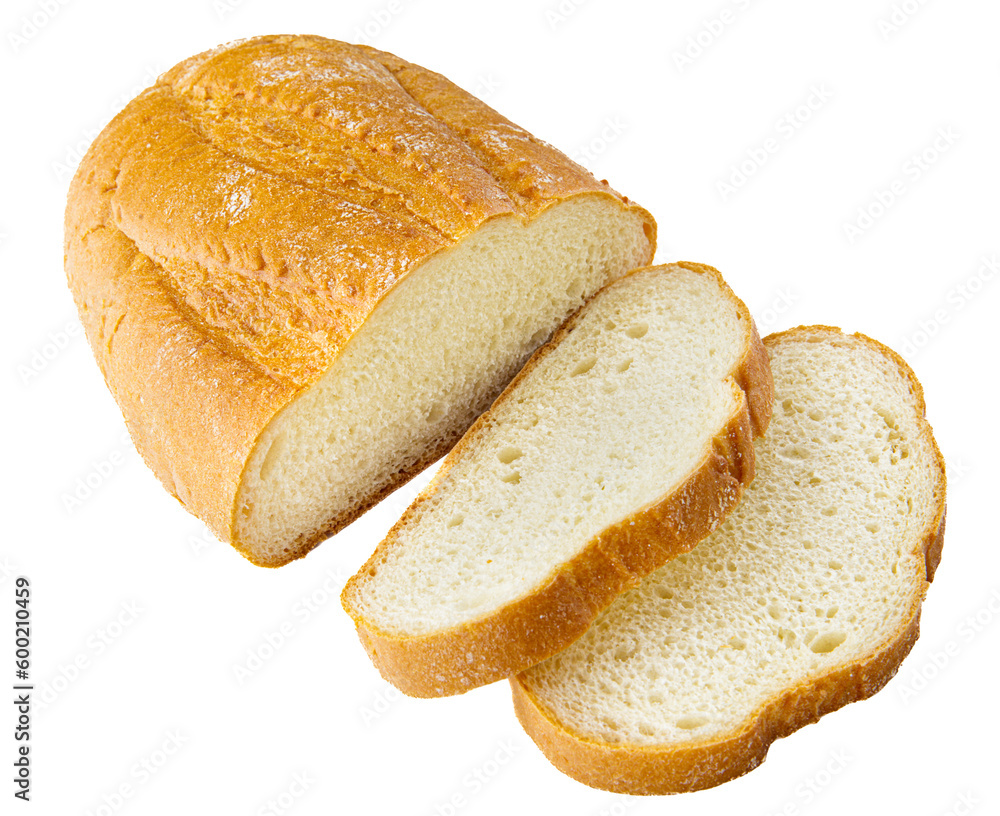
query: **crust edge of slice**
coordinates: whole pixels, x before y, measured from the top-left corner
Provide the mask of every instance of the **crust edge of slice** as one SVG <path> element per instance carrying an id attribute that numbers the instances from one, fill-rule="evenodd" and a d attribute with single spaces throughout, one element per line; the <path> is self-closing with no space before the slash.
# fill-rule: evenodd
<path id="1" fill-rule="evenodd" d="M 366 619 L 354 597 L 359 585 L 419 504 L 428 499 L 470 439 L 482 431 L 491 411 L 481 416 L 447 458 L 425 493 L 414 502 L 361 569 L 347 582 L 342 595 L 342 604 L 355 623 L 360 641 L 382 677 L 411 697 L 452 696 L 511 676 L 564 649 L 585 632 L 605 607 L 642 577 L 695 546 L 717 526 L 734 507 L 754 475 L 754 436 L 763 435 L 771 416 L 773 392 L 769 360 L 747 307 L 733 292 L 716 269 L 702 264 L 680 262 L 661 266 L 676 267 L 713 277 L 750 328 L 745 349 L 728 377 L 740 396 L 737 410 L 713 438 L 701 461 L 675 490 L 604 530 L 573 558 L 562 565 L 536 590 L 476 620 L 423 636 L 406 636 L 383 630 Z M 500 403 L 575 325 L 586 304 L 537 352 L 493 404 Z M 649 266 L 630 271 L 624 278 L 657 267 Z"/>
<path id="2" fill-rule="evenodd" d="M 935 512 L 920 536 L 916 536 L 912 554 L 924 560 L 926 576 L 920 591 L 912 597 L 905 623 L 894 637 L 877 644 L 859 659 L 833 669 L 809 681 L 781 691 L 760 705 L 739 727 L 723 735 L 692 742 L 681 748 L 607 743 L 574 734 L 551 715 L 519 677 L 510 677 L 514 709 L 523 728 L 553 765 L 571 777 L 594 788 L 634 795 L 656 795 L 703 790 L 738 777 L 762 764 L 772 743 L 848 704 L 873 696 L 892 678 L 918 638 L 920 610 L 929 583 L 933 578 L 942 554 L 946 512 L 946 477 L 944 461 L 925 416 L 923 389 L 912 370 L 898 353 L 864 334 L 846 334 L 838 328 L 826 326 L 801 326 L 765 337 L 766 348 L 806 334 L 855 338 L 894 362 L 910 385 L 921 427 L 930 442 L 936 468 Z"/>

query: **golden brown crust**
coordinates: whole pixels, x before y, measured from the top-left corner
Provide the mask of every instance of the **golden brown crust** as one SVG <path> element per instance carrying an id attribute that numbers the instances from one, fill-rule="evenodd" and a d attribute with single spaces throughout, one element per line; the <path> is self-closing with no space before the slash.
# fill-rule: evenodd
<path id="1" fill-rule="evenodd" d="M 677 793 L 708 788 L 745 774 L 763 762 L 771 743 L 850 703 L 875 695 L 894 675 L 918 637 L 920 609 L 927 585 L 922 579 L 897 635 L 873 646 L 863 658 L 834 668 L 767 700 L 745 721 L 742 727 L 722 736 L 689 743 L 680 748 L 605 743 L 576 734 L 566 727 L 540 702 L 520 676 L 510 678 L 515 712 L 523 727 L 547 757 L 559 770 L 588 785 L 610 791 L 640 795 Z M 926 433 L 936 457 L 935 513 L 914 547 L 914 556 L 924 561 L 927 581 L 931 580 L 940 558 L 944 532 L 946 479 L 943 459 L 925 420 Z M 922 388 L 910 368 L 897 353 L 865 335 L 851 334 L 895 363 L 907 379 L 923 419 L 925 408 Z M 766 337 L 763 344 L 770 349 L 779 343 L 811 336 L 833 341 L 846 336 L 837 327 L 803 326 Z"/>
<path id="2" fill-rule="evenodd" d="M 748 311 L 727 286 L 718 271 L 708 266 L 683 262 L 675 265 L 716 278 L 748 324 L 747 347 L 730 375 L 742 398 L 736 411 L 706 449 L 704 458 L 676 490 L 610 527 L 552 575 L 543 587 L 479 620 L 427 636 L 403 636 L 380 629 L 364 618 L 357 592 L 370 571 L 376 568 L 400 531 L 423 502 L 428 501 L 453 464 L 489 424 L 492 410 L 481 416 L 449 454 L 432 483 L 410 507 L 359 572 L 348 581 L 341 599 L 355 622 L 361 642 L 383 677 L 410 696 L 431 697 L 455 694 L 507 677 L 560 651 L 583 634 L 604 608 L 645 575 L 692 548 L 715 528 L 735 505 L 754 474 L 753 436 L 762 435 L 770 419 L 773 390 L 768 359 Z M 493 405 L 498 406 L 576 324 L 582 311 L 569 320 L 530 360 Z"/>
<path id="3" fill-rule="evenodd" d="M 220 47 L 180 63 L 128 105 L 96 139 L 74 178 L 66 210 L 66 272 L 91 346 L 140 452 L 167 489 L 223 538 L 255 558 L 235 536 L 235 506 L 244 466 L 268 422 L 323 374 L 387 293 L 434 254 L 454 246 L 491 218 L 511 215 L 526 222 L 557 202 L 579 195 L 601 195 L 644 218 L 652 252 L 656 237 L 653 219 L 557 151 L 545 145 L 442 77 L 385 53 L 317 37 L 267 36 Z M 284 562 L 300 555 L 378 500 L 375 494 L 290 550 Z M 423 466 L 453 441 L 449 438 L 420 458 Z M 416 465 L 379 492 L 388 493 L 416 472 Z"/>

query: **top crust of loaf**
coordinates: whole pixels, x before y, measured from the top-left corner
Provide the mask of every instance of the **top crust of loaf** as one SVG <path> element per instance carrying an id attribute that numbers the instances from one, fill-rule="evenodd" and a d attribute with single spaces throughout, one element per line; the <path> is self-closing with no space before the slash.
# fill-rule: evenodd
<path id="1" fill-rule="evenodd" d="M 605 529 L 574 557 L 563 564 L 542 588 L 469 623 L 419 636 L 383 630 L 365 616 L 363 588 L 423 502 L 429 501 L 453 465 L 488 427 L 493 413 L 505 400 L 516 399 L 518 385 L 575 327 L 586 312 L 586 306 L 564 324 L 548 344 L 540 348 L 487 413 L 481 416 L 446 458 L 434 480 L 413 503 L 366 564 L 348 581 L 342 596 L 343 605 L 356 624 L 360 640 L 383 677 L 411 696 L 432 697 L 456 694 L 508 677 L 560 651 L 585 632 L 603 608 L 645 575 L 694 546 L 725 518 L 754 476 L 753 438 L 763 434 L 770 419 L 773 394 L 768 359 L 750 314 L 713 267 L 684 262 L 667 266 L 638 269 L 608 287 L 626 285 L 628 277 L 653 271 L 666 275 L 679 268 L 714 278 L 724 296 L 731 299 L 745 329 L 744 344 L 729 375 L 741 397 L 735 412 L 707 445 L 704 457 L 677 488 Z"/>
<path id="2" fill-rule="evenodd" d="M 84 327 L 106 381 L 120 404 L 136 447 L 167 489 L 225 540 L 233 542 L 235 502 L 244 468 L 261 433 L 276 414 L 320 377 L 387 293 L 428 258 L 455 245 L 490 219 L 506 216 L 528 221 L 558 202 L 580 195 L 599 196 L 641 216 L 652 248 L 656 235 L 652 218 L 563 155 L 437 74 L 377 50 L 315 37 L 267 36 L 223 46 L 182 62 L 129 104 L 95 140 L 72 182 L 65 219 L 66 270 Z"/>
<path id="3" fill-rule="evenodd" d="M 946 479 L 944 462 L 926 419 L 923 391 L 912 370 L 896 352 L 863 334 L 846 335 L 839 328 L 824 326 L 803 326 L 765 337 L 764 344 L 770 352 L 784 344 L 815 343 L 864 347 L 884 357 L 889 365 L 897 368 L 912 397 L 914 411 L 931 454 L 933 501 L 925 528 L 912 541 L 912 555 L 920 567 L 909 604 L 902 616 L 904 623 L 886 642 L 872 643 L 869 649 L 850 662 L 833 664 L 828 670 L 765 701 L 738 728 L 678 745 L 646 745 L 608 742 L 577 733 L 559 720 L 537 696 L 531 685 L 529 672 L 510 679 L 516 714 L 525 730 L 558 768 L 583 783 L 606 790 L 637 795 L 654 795 L 699 790 L 719 784 L 756 768 L 764 759 L 771 743 L 845 705 L 874 695 L 892 677 L 918 637 L 920 609 L 928 582 L 932 581 L 941 557 L 946 516 Z"/>

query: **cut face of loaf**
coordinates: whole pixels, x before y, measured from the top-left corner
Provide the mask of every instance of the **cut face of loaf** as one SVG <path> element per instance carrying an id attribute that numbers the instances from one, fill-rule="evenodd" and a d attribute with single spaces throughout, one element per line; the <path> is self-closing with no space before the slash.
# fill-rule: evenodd
<path id="1" fill-rule="evenodd" d="M 615 201 L 580 197 L 545 212 L 527 225 L 510 216 L 493 220 L 456 247 L 426 261 L 418 272 L 400 282 L 365 322 L 324 376 L 272 420 L 247 463 L 237 501 L 236 538 L 264 558 L 280 561 L 289 542 L 325 529 L 343 508 L 359 509 L 446 453 L 567 314 L 603 283 L 644 259 L 649 250 L 638 219 L 632 220 Z"/>
<path id="2" fill-rule="evenodd" d="M 440 76 L 383 52 L 315 37 L 274 36 L 242 41 L 194 57 L 178 65 L 128 105 L 94 142 L 72 184 L 66 214 L 66 270 L 89 340 L 139 451 L 172 494 L 256 564 L 275 567 L 302 555 L 447 451 L 554 329 L 601 286 L 651 259 L 656 239 L 653 218 L 565 157 Z"/>
<path id="3" fill-rule="evenodd" d="M 639 270 L 601 290 L 536 356 L 451 452 L 438 474 L 345 589 L 343 599 L 374 662 L 387 679 L 411 696 L 452 695 L 508 676 L 558 651 L 584 632 L 602 608 L 638 578 L 690 548 L 722 520 L 754 473 L 752 437 L 763 431 L 771 411 L 771 384 L 766 358 L 749 314 L 714 269 L 690 263 Z"/>
<path id="4" fill-rule="evenodd" d="M 920 604 L 940 557 L 944 526 L 945 482 L 943 463 L 924 415 L 921 387 L 900 357 L 869 338 L 811 326 L 767 338 L 775 388 L 774 415 L 766 436 L 756 444 L 757 477 L 723 525 L 693 550 L 654 573 L 608 608 L 593 627 L 568 649 L 511 680 L 518 718 L 549 759 L 560 769 L 586 784 L 622 793 L 657 794 L 708 788 L 753 769 L 763 760 L 771 742 L 852 701 L 872 695 L 888 681 L 917 638 Z"/>

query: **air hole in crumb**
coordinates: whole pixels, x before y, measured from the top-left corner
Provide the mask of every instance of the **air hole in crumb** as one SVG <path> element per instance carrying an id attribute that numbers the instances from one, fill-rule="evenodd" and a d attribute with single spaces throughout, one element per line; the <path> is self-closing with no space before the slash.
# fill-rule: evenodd
<path id="1" fill-rule="evenodd" d="M 618 364 L 617 369 L 618 373 L 623 373 L 629 369 L 633 361 L 633 358 L 628 358 Z"/>
<path id="2" fill-rule="evenodd" d="M 535 348 L 545 342 L 549 336 L 549 331 L 545 327 L 535 332 L 531 337 L 529 341 L 529 345 L 531 348 Z"/>
<path id="3" fill-rule="evenodd" d="M 847 637 L 847 632 L 828 632 L 814 639 L 809 645 L 811 651 L 822 654 L 831 652 L 842 644 L 843 644 Z"/>
<path id="4" fill-rule="evenodd" d="M 576 279 L 567 286 L 566 292 L 569 297 L 574 300 L 580 298 L 584 290 L 584 282 L 580 279 Z"/>
<path id="5" fill-rule="evenodd" d="M 447 523 L 447 528 L 453 528 L 461 525 L 464 521 L 464 516 L 460 514 L 455 514 Z"/>
<path id="6" fill-rule="evenodd" d="M 779 456 L 789 460 L 800 461 L 809 458 L 809 453 L 808 449 L 800 445 L 787 445 L 779 451 Z"/>
<path id="7" fill-rule="evenodd" d="M 627 336 L 636 339 L 641 338 L 647 334 L 649 328 L 647 323 L 643 322 L 639 322 L 629 327 L 626 332 Z"/>
<path id="8" fill-rule="evenodd" d="M 571 372 L 572 377 L 578 376 L 588 373 L 596 364 L 597 360 L 597 356 L 591 356 L 579 362 Z"/>
<path id="9" fill-rule="evenodd" d="M 824 412 L 819 409 L 813 409 L 808 412 L 808 416 L 815 421 L 821 421 L 825 416 Z"/>
<path id="10" fill-rule="evenodd" d="M 833 505 L 824 508 L 821 512 L 821 514 L 828 517 L 835 515 L 837 511 L 837 507 Z"/>
<path id="11" fill-rule="evenodd" d="M 833 606 L 826 610 L 826 617 L 831 618 L 835 617 L 839 610 L 839 607 Z"/>
<path id="12" fill-rule="evenodd" d="M 746 649 L 746 644 L 745 640 L 737 636 L 733 636 L 729 641 L 729 646 L 734 649 L 741 650 Z"/>
<path id="13" fill-rule="evenodd" d="M 515 447 L 509 446 L 505 446 L 499 451 L 498 456 L 499 461 L 504 464 L 509 464 L 522 456 L 523 454 L 521 450 Z"/>
<path id="14" fill-rule="evenodd" d="M 431 407 L 427 415 L 427 421 L 430 423 L 438 423 L 445 415 L 444 407 L 439 403 L 434 403 Z"/>
<path id="15" fill-rule="evenodd" d="M 503 477 L 502 480 L 504 483 L 515 484 L 515 485 L 519 483 L 521 479 L 519 472 L 514 471 L 509 474 Z"/>
<path id="16" fill-rule="evenodd" d="M 876 522 L 868 522 L 865 526 L 866 530 L 872 533 L 877 533 L 880 528 L 879 524 Z"/>
<path id="17" fill-rule="evenodd" d="M 261 480 L 267 481 L 274 473 L 282 457 L 282 454 L 286 445 L 286 439 L 284 435 L 278 435 L 272 443 L 262 462 L 259 473 Z"/>
<path id="18" fill-rule="evenodd" d="M 635 654 L 636 648 L 634 645 L 623 645 L 616 648 L 613 654 L 615 660 L 622 661 L 627 660 Z"/>
<path id="19" fill-rule="evenodd" d="M 828 566 L 832 569 L 837 570 L 841 569 L 844 565 L 839 560 L 833 559 L 828 562 Z"/>
<path id="20" fill-rule="evenodd" d="M 614 330 L 617 326 L 615 322 L 609 319 L 604 323 L 604 329 L 610 331 Z"/>
<path id="21" fill-rule="evenodd" d="M 709 722 L 709 718 L 704 715 L 690 715 L 683 717 L 676 722 L 678 728 L 686 730 L 690 730 L 700 728 Z"/>
<path id="22" fill-rule="evenodd" d="M 673 591 L 665 587 L 661 586 L 657 586 L 654 591 L 657 596 L 662 599 L 672 599 L 674 595 Z"/>

